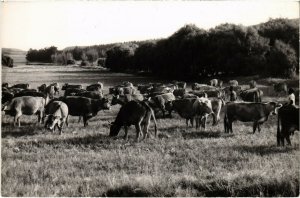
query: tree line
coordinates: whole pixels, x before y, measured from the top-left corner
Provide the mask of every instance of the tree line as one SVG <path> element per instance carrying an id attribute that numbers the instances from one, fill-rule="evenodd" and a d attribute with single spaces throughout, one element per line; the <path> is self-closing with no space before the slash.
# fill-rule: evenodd
<path id="1" fill-rule="evenodd" d="M 137 41 L 104 45 L 98 45 L 86 47 L 72 47 L 59 51 L 54 47 L 47 48 L 40 50 L 34 50 L 30 49 L 27 54 L 27 61 L 48 61 L 63 65 L 68 64 L 68 60 L 81 60 L 81 64 L 84 65 L 92 63 L 99 59 L 102 66 L 108 67 L 111 71 L 122 72 L 146 72 L 157 76 L 181 79 L 185 79 L 213 76 L 232 76 L 261 74 L 259 75 L 292 77 L 299 74 L 299 29 L 298 20 L 293 20 L 281 18 L 277 19 L 271 19 L 267 22 L 253 26 L 247 26 L 224 23 L 208 30 L 201 29 L 192 24 L 186 25 L 169 37 L 164 39 L 152 40 L 137 42 Z"/>

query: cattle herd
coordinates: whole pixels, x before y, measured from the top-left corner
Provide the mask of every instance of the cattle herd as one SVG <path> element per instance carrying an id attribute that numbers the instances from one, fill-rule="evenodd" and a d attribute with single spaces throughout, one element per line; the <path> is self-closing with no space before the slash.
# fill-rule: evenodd
<path id="1" fill-rule="evenodd" d="M 276 102 L 262 102 L 263 91 L 258 88 L 253 80 L 249 82 L 249 88 L 243 90 L 236 80 L 230 80 L 227 87 L 223 87 L 223 82 L 217 79 L 213 79 L 207 84 L 193 83 L 189 92 L 186 86 L 186 82 L 174 81 L 166 84 L 156 83 L 139 84 L 135 86 L 130 82 L 124 82 L 117 86 L 108 88 L 109 93 L 103 94 L 104 86 L 100 82 L 88 86 L 84 89 L 82 85 L 77 85 L 65 83 L 61 88 L 58 82 L 49 85 L 43 84 L 35 89 L 30 88 L 30 84 L 18 84 L 11 86 L 7 83 L 2 83 L 2 110 L 6 114 L 14 117 L 14 124 L 20 126 L 20 115 L 32 115 L 37 114 L 39 122 L 45 123 L 45 128 L 55 131 L 57 127 L 61 134 L 64 126 L 68 126 L 68 115 L 77 116 L 83 119 L 84 128 L 88 125 L 88 120 L 96 115 L 101 110 L 109 110 L 112 105 L 120 104 L 121 107 L 114 121 L 110 126 L 110 132 L 109 136 L 117 136 L 122 126 L 124 126 L 125 132 L 126 139 L 129 125 L 135 125 L 136 131 L 136 139 L 139 140 L 139 136 L 147 137 L 150 121 L 153 120 L 155 127 L 155 137 L 157 134 L 157 128 L 156 119 L 159 115 L 163 118 L 172 116 L 173 111 L 177 113 L 186 120 L 186 125 L 194 127 L 194 120 L 196 129 L 201 128 L 205 130 L 207 117 L 211 115 L 213 119 L 213 125 L 217 125 L 220 120 L 220 111 L 224 110 L 224 130 L 226 133 L 233 132 L 232 125 L 233 121 L 253 122 L 253 134 L 256 130 L 261 131 L 261 125 L 266 121 L 271 114 L 278 114 L 277 139 L 277 145 L 284 145 L 284 139 L 291 145 L 290 137 L 295 130 L 299 130 L 299 108 L 294 105 L 281 104 Z M 280 83 L 273 86 L 276 92 L 287 92 L 287 87 L 285 83 Z M 241 99 L 236 101 L 229 101 L 229 90 L 234 90 Z M 60 94 L 60 90 L 64 90 L 64 95 Z"/>

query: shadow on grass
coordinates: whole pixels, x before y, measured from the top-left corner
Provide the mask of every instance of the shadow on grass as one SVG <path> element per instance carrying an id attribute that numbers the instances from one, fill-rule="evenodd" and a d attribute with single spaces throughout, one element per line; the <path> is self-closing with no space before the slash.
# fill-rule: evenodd
<path id="1" fill-rule="evenodd" d="M 232 134 L 225 134 L 224 132 L 218 131 L 192 131 L 194 132 L 182 133 L 183 138 L 186 139 L 196 139 L 213 138 L 226 138 L 235 136 Z"/>
<path id="2" fill-rule="evenodd" d="M 262 156 L 272 154 L 280 153 L 284 153 L 296 150 L 298 150 L 298 148 L 293 146 L 283 147 L 279 147 L 275 145 L 269 146 L 271 145 L 262 145 L 254 146 L 256 145 L 251 146 L 245 145 L 240 145 L 238 146 L 234 146 L 233 149 L 242 152 L 248 152 L 250 153 L 262 155 Z"/>
<path id="3" fill-rule="evenodd" d="M 20 126 L 22 127 L 13 126 L 13 124 L 2 125 L 2 127 L 5 126 L 8 128 L 4 129 L 2 128 L 1 136 L 2 138 L 11 137 L 17 137 L 28 136 L 32 136 L 38 134 L 37 131 L 39 131 L 43 129 L 43 126 L 38 124 L 28 123 L 24 123 Z"/>
<path id="4" fill-rule="evenodd" d="M 148 197 L 152 194 L 145 189 L 139 188 L 134 188 L 131 186 L 126 185 L 118 188 L 110 189 L 105 193 L 101 196 L 110 197 Z"/>

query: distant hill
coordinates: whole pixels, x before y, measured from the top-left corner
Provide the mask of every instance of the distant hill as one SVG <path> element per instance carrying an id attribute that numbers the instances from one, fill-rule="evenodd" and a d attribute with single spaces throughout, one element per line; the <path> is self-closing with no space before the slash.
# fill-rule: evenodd
<path id="1" fill-rule="evenodd" d="M 3 54 L 12 58 L 14 62 L 15 65 L 22 64 L 26 64 L 27 60 L 26 62 L 26 57 L 27 51 L 19 50 L 21 49 L 7 48 L 2 48 L 2 54 Z"/>

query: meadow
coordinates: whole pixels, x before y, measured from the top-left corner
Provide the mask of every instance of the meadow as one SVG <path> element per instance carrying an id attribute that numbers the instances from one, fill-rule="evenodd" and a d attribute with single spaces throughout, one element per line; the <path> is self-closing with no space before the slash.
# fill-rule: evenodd
<path id="1" fill-rule="evenodd" d="M 65 128 L 62 136 L 57 132 L 53 133 L 44 129 L 43 125 L 37 123 L 37 116 L 21 116 L 21 128 L 12 126 L 13 117 L 1 114 L 1 196 L 135 196 L 286 196 L 299 196 L 299 135 L 297 131 L 292 137 L 292 146 L 277 147 L 276 143 L 277 117 L 272 115 L 262 126 L 262 131 L 252 134 L 252 123 L 234 122 L 233 126 L 234 134 L 224 134 L 222 115 L 220 123 L 213 127 L 211 117 L 205 132 L 184 125 L 186 121 L 173 112 L 173 118 L 157 119 L 159 134 L 157 138 L 152 137 L 140 142 L 135 142 L 135 127 L 130 128 L 128 141 L 123 139 L 123 129 L 117 138 L 109 138 L 109 122 L 113 122 L 120 106 L 115 104 L 112 109 L 99 112 L 97 116 L 91 119 L 88 127 L 83 127 L 83 123 L 78 123 L 78 117 L 70 116 L 69 127 Z M 85 69 L 73 66 L 62 67 L 56 66 L 29 66 L 23 65 L 13 68 L 2 68 L 2 82 L 7 82 L 11 84 L 27 82 L 34 88 L 43 83 L 57 82 L 62 83 L 79 83 L 85 86 L 98 81 L 103 82 L 107 93 L 108 87 L 118 84 L 123 81 L 130 81 L 134 83 L 153 82 L 160 82 L 158 79 L 111 72 L 92 68 Z M 257 84 L 264 89 L 265 95 L 264 101 L 274 101 L 283 100 L 283 96 L 279 97 L 272 93 L 270 86 L 274 79 L 264 79 L 260 79 Z M 240 78 L 239 83 L 244 84 L 250 78 Z M 154 131 L 153 124 L 150 124 L 150 133 Z M 277 82 L 285 79 L 275 79 Z"/>

